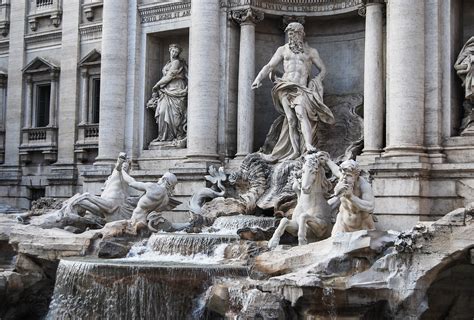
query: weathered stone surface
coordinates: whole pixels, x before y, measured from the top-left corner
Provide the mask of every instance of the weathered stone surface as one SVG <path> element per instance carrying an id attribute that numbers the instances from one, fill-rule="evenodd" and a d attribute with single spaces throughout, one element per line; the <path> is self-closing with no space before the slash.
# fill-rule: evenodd
<path id="1" fill-rule="evenodd" d="M 256 227 L 257 228 L 251 227 L 247 227 L 238 230 L 237 233 L 240 237 L 240 238 L 244 240 L 259 241 L 269 240 L 272 236 L 275 231 L 276 228 L 271 228 L 264 230 L 260 228 Z"/>
<path id="2" fill-rule="evenodd" d="M 99 245 L 98 253 L 98 257 L 107 259 L 120 258 L 125 257 L 130 249 L 130 246 L 127 246 L 116 242 L 108 241 L 101 241 Z"/>
<path id="3" fill-rule="evenodd" d="M 22 253 L 39 258 L 47 260 L 55 260 L 69 256 L 82 256 L 86 254 L 90 246 L 92 241 L 96 236 L 96 232 L 91 231 L 76 235 L 60 229 L 43 229 L 39 227 L 27 225 L 17 225 L 12 228 L 10 236 L 10 244 L 15 248 L 18 253 Z"/>
<path id="4" fill-rule="evenodd" d="M 226 216 L 237 215 L 246 213 L 246 206 L 244 201 L 238 199 L 230 198 L 226 198 L 218 197 L 204 204 L 202 208 L 202 215 L 208 218 L 213 219 L 222 216 Z"/>
<path id="5" fill-rule="evenodd" d="M 395 241 L 396 235 L 388 232 L 362 230 L 357 232 L 347 233 L 341 233 L 333 237 L 317 242 L 292 248 L 289 250 L 279 250 L 280 247 L 273 251 L 264 253 L 256 258 L 256 263 L 255 267 L 259 270 L 273 275 L 287 273 L 315 264 L 324 264 L 337 257 L 341 257 L 348 254 L 362 252 L 374 256 L 388 244 Z"/>
<path id="6" fill-rule="evenodd" d="M 363 101 L 363 96 L 360 94 L 349 94 L 347 95 L 329 95 L 324 97 L 325 103 L 330 107 L 335 119 L 336 123 L 333 125 L 322 123 L 319 129 L 319 136 L 317 147 L 329 153 L 333 159 L 340 161 L 349 159 L 352 155 L 351 151 L 356 154 L 360 154 L 361 148 L 357 151 L 352 149 L 357 147 L 363 137 L 364 124 L 364 120 L 361 116 Z"/>
<path id="7" fill-rule="evenodd" d="M 411 231 L 404 232 L 398 236 L 385 232 L 358 232 L 343 234 L 338 239 L 330 238 L 320 242 L 293 248 L 287 251 L 274 251 L 261 254 L 256 260 L 256 268 L 271 274 L 282 274 L 260 283 L 260 287 L 263 291 L 273 293 L 282 293 L 282 299 L 290 301 L 300 314 L 316 317 L 327 315 L 330 306 L 335 314 L 342 315 L 350 308 L 352 315 L 364 315 L 373 314 L 379 317 L 383 314 L 391 318 L 400 319 L 428 317 L 436 310 L 443 314 L 464 314 L 470 310 L 469 299 L 453 299 L 451 304 L 443 302 L 448 298 L 437 295 L 444 279 L 451 277 L 456 282 L 455 272 L 468 273 L 474 270 L 469 262 L 469 250 L 474 244 L 474 224 L 469 210 L 455 210 L 436 222 L 417 226 Z M 453 289 L 452 294 L 467 294 L 470 289 L 457 285 L 456 289 L 444 284 L 446 292 Z M 385 248 L 387 236 L 392 244 L 395 239 L 396 247 Z M 473 282 L 468 278 L 464 278 L 469 283 Z M 430 290 L 435 285 L 438 289 Z"/>
<path id="8" fill-rule="evenodd" d="M 224 316 L 229 308 L 230 303 L 229 294 L 227 287 L 218 284 L 212 287 L 210 293 L 209 297 L 206 304 L 206 308 L 220 315 Z"/>
<path id="9" fill-rule="evenodd" d="M 13 226 L 17 225 L 17 221 L 14 215 L 6 214 L 0 214 L 0 241 L 8 241 L 9 238 L 12 230 Z"/>

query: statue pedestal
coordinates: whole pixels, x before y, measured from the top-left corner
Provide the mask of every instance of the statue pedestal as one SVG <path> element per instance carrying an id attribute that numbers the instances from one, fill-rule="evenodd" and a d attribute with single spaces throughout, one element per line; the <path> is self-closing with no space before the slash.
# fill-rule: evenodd
<path id="1" fill-rule="evenodd" d="M 178 149 L 182 149 L 186 148 L 186 138 L 180 140 L 164 141 L 152 141 L 149 145 L 149 150 L 165 150 Z"/>
<path id="2" fill-rule="evenodd" d="M 461 134 L 460 135 L 464 137 L 467 136 L 474 136 L 474 125 L 472 125 L 463 130 Z"/>

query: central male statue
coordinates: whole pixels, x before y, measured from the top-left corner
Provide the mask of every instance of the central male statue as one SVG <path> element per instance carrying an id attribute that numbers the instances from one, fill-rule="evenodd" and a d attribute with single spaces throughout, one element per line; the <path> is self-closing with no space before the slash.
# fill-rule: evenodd
<path id="1" fill-rule="evenodd" d="M 275 85 L 272 90 L 272 96 L 275 107 L 285 117 L 278 140 L 271 154 L 270 161 L 279 161 L 289 159 L 296 159 L 306 151 L 315 151 L 317 123 L 321 121 L 330 124 L 335 122 L 332 112 L 323 102 L 323 90 L 322 81 L 326 74 L 326 69 L 316 49 L 310 47 L 304 41 L 304 28 L 300 23 L 292 22 L 286 27 L 289 42 L 283 46 L 279 47 L 267 65 L 262 68 L 252 84 L 252 89 L 260 88 L 262 79 L 268 75 L 283 61 L 284 73 L 282 77 L 275 79 Z M 311 80 L 311 70 L 313 64 L 320 70 L 319 74 Z"/>

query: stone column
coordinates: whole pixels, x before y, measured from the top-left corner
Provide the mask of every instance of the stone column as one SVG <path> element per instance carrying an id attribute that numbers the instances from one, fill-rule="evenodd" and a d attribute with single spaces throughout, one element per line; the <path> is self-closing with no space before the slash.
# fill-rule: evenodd
<path id="1" fill-rule="evenodd" d="M 89 92 L 88 70 L 86 69 L 81 69 L 81 91 L 80 112 L 81 116 L 80 120 L 80 124 L 86 124 L 88 121 L 88 110 L 89 96 L 88 92 Z"/>
<path id="2" fill-rule="evenodd" d="M 363 156 L 378 156 L 382 152 L 384 137 L 384 118 L 385 114 L 384 105 L 383 50 L 383 14 L 384 4 L 376 0 L 366 4 L 365 51 L 364 74 L 364 145 Z"/>
<path id="3" fill-rule="evenodd" d="M 424 154 L 424 92 L 425 70 L 424 9 L 424 1 L 410 0 L 389 0 L 387 6 L 387 121 L 388 141 L 385 156 L 419 156 Z"/>
<path id="4" fill-rule="evenodd" d="M 22 122 L 21 124 L 23 105 L 23 74 L 18 70 L 25 65 L 25 43 L 24 39 L 26 23 L 26 1 L 11 1 L 10 6 L 10 21 L 8 65 L 8 91 L 7 104 L 5 130 L 5 141 L 9 141 L 5 145 L 5 165 L 16 166 L 19 164 L 19 150 Z"/>
<path id="5" fill-rule="evenodd" d="M 119 153 L 124 151 L 125 111 L 127 87 L 128 21 L 128 1 L 124 1 L 104 0 L 103 5 L 102 57 L 101 62 L 101 86 L 99 130 L 99 151 L 96 160 L 97 163 L 114 164 Z"/>
<path id="6" fill-rule="evenodd" d="M 24 124 L 24 128 L 31 128 L 32 126 L 32 103 L 33 87 L 32 78 L 29 74 L 26 77 L 26 82 L 25 103 L 25 107 Z"/>
<path id="7" fill-rule="evenodd" d="M 51 127 L 56 127 L 57 122 L 56 111 L 57 106 L 58 78 L 57 80 L 58 75 L 57 72 L 53 71 L 52 73 L 51 71 L 51 86 L 50 95 L 49 118 L 49 122 L 48 126 Z"/>
<path id="8" fill-rule="evenodd" d="M 219 88 L 219 63 L 220 59 L 219 48 L 219 15 L 220 5 L 218 0 L 191 0 L 191 19 L 189 53 L 188 115 L 187 157 L 189 161 L 204 161 L 217 159 L 217 135 Z"/>
<path id="9" fill-rule="evenodd" d="M 253 151 L 254 129 L 254 90 L 251 89 L 251 85 L 255 77 L 255 24 L 263 20 L 263 12 L 249 8 L 247 9 L 232 11 L 232 17 L 240 26 L 239 74 L 238 81 L 238 106 L 237 129 L 237 152 L 236 157 L 242 158 Z"/>
<path id="10" fill-rule="evenodd" d="M 78 86 L 78 65 L 80 54 L 80 42 L 79 35 L 77 31 L 79 27 L 81 10 L 81 0 L 68 0 L 66 5 L 63 9 L 63 14 L 62 27 L 63 33 L 69 35 L 62 38 L 61 55 L 61 71 L 59 75 L 59 82 L 53 80 L 51 92 L 52 99 L 59 102 L 60 107 L 50 108 L 55 110 L 56 116 L 52 117 L 53 121 L 52 126 L 58 126 L 58 148 L 57 161 L 55 170 L 70 170 L 68 171 L 61 171 L 56 175 L 65 178 L 72 175 L 73 169 L 71 165 L 74 163 L 74 147 L 76 140 L 77 111 L 79 99 L 77 94 Z M 59 91 L 59 100 L 54 91 L 53 86 L 59 86 L 55 89 Z M 61 184 L 73 184 L 70 182 L 61 182 Z M 72 195 L 72 191 L 64 195 Z M 58 119 L 61 119 L 61 123 L 57 123 Z"/>
<path id="11" fill-rule="evenodd" d="M 7 89 L 6 90 L 7 82 L 7 76 L 4 72 L 0 72 L 0 131 L 4 132 L 5 126 L 6 97 L 6 93 Z"/>
<path id="12" fill-rule="evenodd" d="M 3 83 L 0 87 L 0 131 L 3 131 L 5 126 L 4 116 L 5 110 L 5 90 L 6 92 L 5 86 Z"/>

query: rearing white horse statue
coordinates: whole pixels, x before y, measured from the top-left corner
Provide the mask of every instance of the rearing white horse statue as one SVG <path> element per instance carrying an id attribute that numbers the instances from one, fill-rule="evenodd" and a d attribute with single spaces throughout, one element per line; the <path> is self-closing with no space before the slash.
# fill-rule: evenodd
<path id="1" fill-rule="evenodd" d="M 315 240 L 321 240 L 330 236 L 332 227 L 331 216 L 332 209 L 325 197 L 326 193 L 330 190 L 331 184 L 326 177 L 323 165 L 329 157 L 324 151 L 305 155 L 302 171 L 301 184 L 295 179 L 293 186 L 298 198 L 297 204 L 294 210 L 291 220 L 287 218 L 283 218 L 268 244 L 268 248 L 274 248 L 279 244 L 280 238 L 285 231 L 298 237 L 298 245 L 307 244 L 309 237 Z"/>

